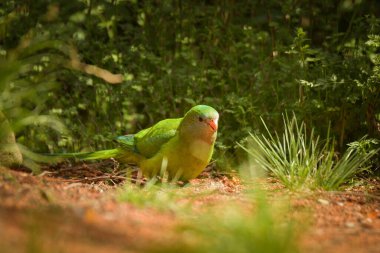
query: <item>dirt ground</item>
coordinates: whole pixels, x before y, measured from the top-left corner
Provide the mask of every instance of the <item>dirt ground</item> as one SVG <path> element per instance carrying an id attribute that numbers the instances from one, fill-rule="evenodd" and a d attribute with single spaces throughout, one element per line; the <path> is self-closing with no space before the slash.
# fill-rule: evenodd
<path id="1" fill-rule="evenodd" d="M 165 244 L 175 240 L 178 220 L 174 212 L 158 210 L 154 208 L 142 208 L 129 203 L 117 201 L 116 197 L 124 180 L 124 176 L 114 171 L 104 172 L 104 168 L 112 166 L 111 162 L 98 164 L 79 164 L 72 166 L 65 164 L 52 167 L 46 167 L 41 175 L 35 177 L 28 172 L 17 170 L 0 169 L 0 252 L 132 252 L 143 252 L 152 245 Z M 293 193 L 286 190 L 275 180 L 268 178 L 261 183 L 267 189 L 273 201 L 280 197 L 288 197 L 294 214 L 302 221 L 303 214 L 311 215 L 312 219 L 308 219 L 308 229 L 301 234 L 299 244 L 301 252 L 380 252 L 380 181 L 376 179 L 369 179 L 363 183 L 341 192 L 313 192 Z M 204 173 L 200 179 L 196 179 L 191 182 L 191 187 L 198 190 L 212 186 L 216 189 L 207 197 L 199 200 L 198 205 L 208 205 L 216 202 L 223 203 L 240 197 L 243 188 L 238 177 L 216 176 L 211 173 Z"/>

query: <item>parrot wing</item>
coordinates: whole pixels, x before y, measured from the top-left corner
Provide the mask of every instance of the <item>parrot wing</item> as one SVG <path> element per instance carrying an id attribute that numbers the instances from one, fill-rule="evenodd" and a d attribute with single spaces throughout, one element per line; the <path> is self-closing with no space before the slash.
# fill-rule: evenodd
<path id="1" fill-rule="evenodd" d="M 116 141 L 120 144 L 122 148 L 127 148 L 125 149 L 131 150 L 147 158 L 151 158 L 160 150 L 161 146 L 167 142 L 174 137 L 176 133 L 182 118 L 177 118 L 175 119 L 167 119 L 160 121 L 151 127 L 140 131 L 133 135 L 129 135 L 121 136 L 117 137 Z"/>
<path id="2" fill-rule="evenodd" d="M 134 134 L 128 134 L 130 135 L 125 135 L 116 137 L 115 141 L 119 144 L 120 144 L 121 147 L 132 151 L 137 152 L 134 141 Z"/>

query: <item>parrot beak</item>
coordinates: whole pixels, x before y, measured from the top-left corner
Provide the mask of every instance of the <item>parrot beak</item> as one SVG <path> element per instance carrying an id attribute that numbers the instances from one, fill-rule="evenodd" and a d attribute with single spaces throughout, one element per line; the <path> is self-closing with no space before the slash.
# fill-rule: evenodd
<path id="1" fill-rule="evenodd" d="M 209 121 L 208 124 L 213 130 L 213 131 L 217 131 L 218 127 L 218 121 L 217 119 L 213 119 Z"/>

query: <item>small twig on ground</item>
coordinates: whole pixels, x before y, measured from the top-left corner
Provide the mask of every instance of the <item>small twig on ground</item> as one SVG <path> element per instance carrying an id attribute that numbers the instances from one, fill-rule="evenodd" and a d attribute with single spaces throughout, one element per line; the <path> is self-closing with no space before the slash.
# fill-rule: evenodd
<path id="1" fill-rule="evenodd" d="M 66 181 L 77 182 L 92 182 L 96 181 L 111 180 L 126 180 L 127 178 L 122 176 L 110 175 L 105 175 L 105 176 L 87 177 L 86 177 L 82 179 L 69 179 Z"/>
<path id="2" fill-rule="evenodd" d="M 69 184 L 68 186 L 64 187 L 65 190 L 79 186 L 83 185 L 79 182 L 74 182 L 76 183 Z"/>
<path id="3" fill-rule="evenodd" d="M 42 173 L 38 175 L 38 177 L 42 177 L 46 175 L 53 174 L 57 174 L 57 172 L 55 171 L 46 171 L 42 172 Z"/>
<path id="4" fill-rule="evenodd" d="M 93 182 L 109 180 L 115 185 L 117 185 L 117 183 L 113 180 L 127 180 L 128 178 L 123 176 L 115 175 L 107 174 L 109 175 L 90 177 L 79 178 L 65 179 L 59 179 L 59 181 L 77 183 L 93 183 Z"/>
<path id="5" fill-rule="evenodd" d="M 117 184 L 117 183 L 111 179 L 109 179 L 113 184 L 115 187 Z"/>
<path id="6" fill-rule="evenodd" d="M 120 164 L 116 159 L 112 158 L 111 159 L 112 161 L 114 166 L 113 171 L 114 174 L 119 168 Z"/>

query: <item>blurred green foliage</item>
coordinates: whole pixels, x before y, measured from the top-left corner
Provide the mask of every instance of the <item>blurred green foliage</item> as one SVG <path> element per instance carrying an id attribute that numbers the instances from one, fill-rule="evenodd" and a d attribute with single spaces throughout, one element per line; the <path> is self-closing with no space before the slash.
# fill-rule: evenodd
<path id="1" fill-rule="evenodd" d="M 19 142 L 25 141 L 23 133 L 31 132 L 37 127 L 43 127 L 63 134 L 66 130 L 65 126 L 54 116 L 44 114 L 44 106 L 48 99 L 47 93 L 60 85 L 56 82 L 56 77 L 59 72 L 62 65 L 68 59 L 67 55 L 68 49 L 62 42 L 54 40 L 47 39 L 41 36 L 35 37 L 31 31 L 22 37 L 19 43 L 19 46 L 12 50 L 7 51 L 4 55 L 0 56 L 0 163 L 7 166 L 23 164 L 31 168 L 36 172 L 39 166 L 33 161 L 50 161 L 46 157 L 36 154 Z M 20 136 L 17 143 L 15 140 L 15 135 Z"/>
<path id="2" fill-rule="evenodd" d="M 217 149 L 219 160 L 226 161 L 237 142 L 247 135 L 248 131 L 255 132 L 263 130 L 258 117 L 263 116 L 269 129 L 277 130 L 282 127 L 281 113 L 286 110 L 294 111 L 306 125 L 312 125 L 318 134 L 323 135 L 330 121 L 332 134 L 337 141 L 338 149 L 344 149 L 347 144 L 365 135 L 371 138 L 379 138 L 380 105 L 380 32 L 380 2 L 376 0 L 306 1 L 279 0 L 259 1 L 192 1 L 174 0 L 170 1 L 104 0 L 47 0 L 25 1 L 8 0 L 0 4 L 0 55 L 5 56 L 22 41 L 22 36 L 32 31 L 36 39 L 41 37 L 62 41 L 76 48 L 82 61 L 123 75 L 124 83 L 111 85 L 98 78 L 73 69 L 62 69 L 57 77 L 60 89 L 47 89 L 38 97 L 46 101 L 38 106 L 39 112 L 60 117 L 72 133 L 61 136 L 39 127 L 27 128 L 18 134 L 19 141 L 36 151 L 75 151 L 110 147 L 113 137 L 122 134 L 135 132 L 164 118 L 180 116 L 194 104 L 208 104 L 216 108 L 221 113 L 220 128 Z M 36 78 L 55 64 L 54 59 L 34 65 L 36 69 L 45 70 L 27 74 L 29 78 Z"/>

